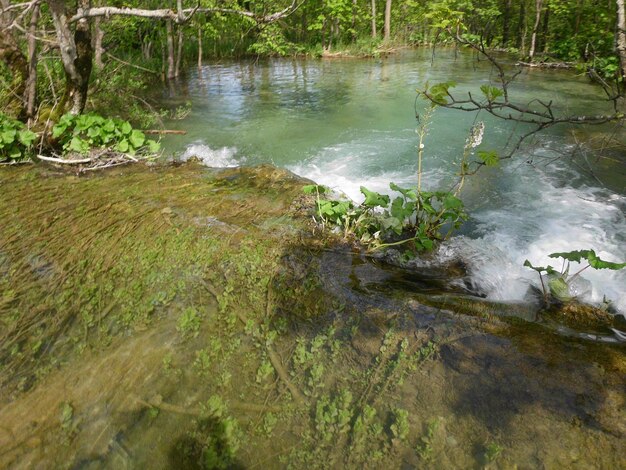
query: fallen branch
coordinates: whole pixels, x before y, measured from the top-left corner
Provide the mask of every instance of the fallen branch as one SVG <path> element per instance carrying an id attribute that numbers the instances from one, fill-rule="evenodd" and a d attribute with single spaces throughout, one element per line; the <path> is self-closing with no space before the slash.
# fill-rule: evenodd
<path id="1" fill-rule="evenodd" d="M 300 392 L 291 381 L 288 374 L 284 368 L 280 359 L 277 353 L 273 350 L 271 346 L 267 346 L 267 354 L 269 359 L 277 374 L 284 383 L 289 390 L 294 400 L 297 404 L 301 404 L 304 402 L 304 398 Z"/>
<path id="2" fill-rule="evenodd" d="M 41 155 L 36 156 L 41 160 L 55 163 L 64 164 L 82 164 L 89 163 L 93 162 L 94 158 L 78 159 L 72 160 L 64 159 L 53 157 L 49 157 Z"/>
<path id="3" fill-rule="evenodd" d="M 124 65 L 128 66 L 150 73 L 157 75 L 160 75 L 160 72 L 155 71 L 135 64 L 130 63 L 110 54 L 109 52 L 105 52 L 106 55 L 114 60 L 123 64 Z"/>
<path id="4" fill-rule="evenodd" d="M 187 131 L 183 130 L 170 130 L 166 129 L 160 130 L 156 129 L 152 129 L 150 130 L 143 130 L 141 131 L 145 134 L 157 134 L 161 135 L 166 134 L 183 135 L 187 135 Z"/>
<path id="5" fill-rule="evenodd" d="M 575 64 L 571 62 L 526 62 L 520 61 L 515 64 L 517 66 L 522 66 L 534 68 L 545 68 L 562 69 L 566 69 L 573 68 Z"/>

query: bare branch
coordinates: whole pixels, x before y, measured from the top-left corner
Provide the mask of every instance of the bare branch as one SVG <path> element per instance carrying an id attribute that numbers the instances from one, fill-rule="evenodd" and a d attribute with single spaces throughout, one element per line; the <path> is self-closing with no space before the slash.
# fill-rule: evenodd
<path id="1" fill-rule="evenodd" d="M 250 11 L 226 8 L 200 8 L 199 2 L 194 8 L 175 11 L 171 9 L 144 9 L 121 7 L 105 7 L 79 8 L 74 16 L 69 19 L 70 24 L 71 23 L 87 18 L 118 16 L 130 16 L 144 18 L 168 19 L 178 24 L 184 23 L 190 20 L 192 16 L 198 13 L 217 13 L 234 14 L 250 18 L 254 20 L 258 23 L 271 23 L 288 16 L 298 9 L 305 2 L 303 0 L 299 3 L 295 0 L 293 0 L 291 5 L 277 12 L 260 16 Z"/>

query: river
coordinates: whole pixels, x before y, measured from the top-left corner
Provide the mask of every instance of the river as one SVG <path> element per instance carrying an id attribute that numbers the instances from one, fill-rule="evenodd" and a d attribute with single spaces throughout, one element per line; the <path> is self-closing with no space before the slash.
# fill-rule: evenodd
<path id="1" fill-rule="evenodd" d="M 188 135 L 166 138 L 165 152 L 200 156 L 206 165 L 219 167 L 271 163 L 331 187 L 359 201 L 359 186 L 389 193 L 389 181 L 404 185 L 415 185 L 417 168 L 416 149 L 417 143 L 415 109 L 420 115 L 428 104 L 416 99 L 416 89 L 449 80 L 456 82 L 455 92 L 460 96 L 469 91 L 480 95 L 479 87 L 497 79 L 487 62 L 466 51 L 420 49 L 402 52 L 383 59 L 284 60 L 224 62 L 190 70 L 188 78 L 163 100 L 167 104 L 189 102 L 193 110 L 185 120 L 166 122 L 167 127 L 185 129 Z M 484 169 L 469 179 L 462 194 L 471 218 L 457 237 L 444 246 L 441 256 L 462 256 L 469 266 L 471 286 L 493 300 L 522 300 L 531 284 L 540 287 L 535 273 L 523 266 L 524 261 L 561 268 L 560 261 L 548 258 L 549 253 L 592 248 L 604 259 L 622 262 L 626 251 L 625 187 L 626 163 L 621 155 L 598 155 L 587 143 L 613 132 L 609 127 L 581 130 L 559 126 L 531 140 L 527 146 L 497 168 Z M 515 122 L 498 120 L 489 115 L 438 109 L 434 115 L 425 144 L 423 185 L 428 189 L 447 189 L 454 183 L 465 140 L 473 123 L 484 120 L 487 129 L 480 149 L 495 150 L 504 156 L 526 128 Z M 524 69 L 510 87 L 512 98 L 521 104 L 536 99 L 553 102 L 556 114 L 582 114 L 611 112 L 602 90 L 574 71 Z M 581 287 L 582 299 L 597 303 L 606 298 L 622 313 L 626 311 L 626 270 L 619 272 L 586 270 L 583 277 L 592 283 Z M 512 66 L 505 56 L 502 63 Z"/>

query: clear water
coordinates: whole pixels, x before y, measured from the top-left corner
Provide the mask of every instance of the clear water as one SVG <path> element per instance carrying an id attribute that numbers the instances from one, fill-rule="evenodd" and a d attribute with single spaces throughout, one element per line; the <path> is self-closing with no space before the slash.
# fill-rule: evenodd
<path id="1" fill-rule="evenodd" d="M 385 59 L 357 60 L 274 60 L 267 62 L 226 62 L 195 69 L 165 101 L 174 104 L 189 100 L 193 111 L 185 120 L 166 122 L 167 127 L 185 129 L 188 135 L 167 137 L 164 142 L 166 151 L 201 157 L 208 166 L 230 166 L 271 163 L 334 188 L 356 200 L 360 199 L 359 186 L 386 192 L 390 181 L 405 185 L 416 184 L 415 90 L 428 82 L 456 81 L 458 94 L 473 90 L 495 78 L 486 62 L 476 62 L 474 55 L 445 50 L 437 51 L 433 62 L 430 50 L 407 51 Z M 521 266 L 526 259 L 541 265 L 560 263 L 547 257 L 550 252 L 594 248 L 603 259 L 624 261 L 626 242 L 626 162 L 622 154 L 599 160 L 589 149 L 572 157 L 581 136 L 564 127 L 554 128 L 496 169 L 483 169 L 468 181 L 462 194 L 472 218 L 461 234 L 444 247 L 442 255 L 463 256 L 469 265 L 473 283 L 490 298 L 500 300 L 522 300 L 531 284 L 538 284 L 535 273 Z M 485 121 L 486 131 L 481 148 L 506 153 L 511 141 L 525 129 L 522 125 L 497 120 L 488 115 L 440 109 L 435 113 L 425 147 L 423 184 L 428 188 L 448 188 L 454 183 L 456 168 L 470 127 L 477 120 Z M 512 96 L 524 103 L 535 98 L 554 102 L 557 112 L 586 114 L 608 110 L 601 90 L 571 71 L 525 70 L 512 86 Z M 584 300 L 599 302 L 606 296 L 622 313 L 626 311 L 626 272 L 586 271 L 583 276 L 593 285 Z M 595 128 L 583 135 L 584 140 L 612 130 Z M 417 112 L 421 112 L 426 103 L 417 101 Z"/>

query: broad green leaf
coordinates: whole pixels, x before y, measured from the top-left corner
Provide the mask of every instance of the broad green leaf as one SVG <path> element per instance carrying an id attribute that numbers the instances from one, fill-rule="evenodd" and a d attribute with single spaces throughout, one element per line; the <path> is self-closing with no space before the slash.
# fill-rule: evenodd
<path id="1" fill-rule="evenodd" d="M 114 131 L 116 126 L 115 125 L 114 121 L 111 119 L 107 119 L 104 123 L 102 127 L 102 129 L 109 133 L 115 132 Z"/>
<path id="2" fill-rule="evenodd" d="M 390 182 L 390 188 L 395 191 L 399 192 L 405 197 L 408 199 L 415 201 L 417 198 L 417 191 L 414 189 L 408 189 L 399 187 L 399 186 L 392 182 L 391 184 Z"/>
<path id="3" fill-rule="evenodd" d="M 413 214 L 414 208 L 414 203 L 408 202 L 405 206 L 403 197 L 398 197 L 394 199 L 391 205 L 390 212 L 392 216 L 404 222 L 405 219 Z"/>
<path id="4" fill-rule="evenodd" d="M 68 126 L 65 124 L 61 122 L 60 122 L 53 127 L 52 138 L 57 139 L 66 132 Z"/>
<path id="5" fill-rule="evenodd" d="M 383 207 L 387 207 L 389 203 L 390 199 L 388 195 L 382 195 L 376 192 L 368 190 L 368 189 L 362 186 L 360 188 L 361 193 L 365 196 L 365 200 L 363 204 L 368 207 L 376 207 L 378 206 Z"/>
<path id="6" fill-rule="evenodd" d="M 9 130 L 5 130 L 0 133 L 0 136 L 5 144 L 9 144 L 15 141 L 15 139 L 17 132 L 15 129 L 7 129 Z"/>
<path id="7" fill-rule="evenodd" d="M 124 153 L 128 152 L 129 148 L 129 143 L 127 139 L 124 139 L 117 143 L 116 149 L 121 152 Z"/>
<path id="8" fill-rule="evenodd" d="M 132 131 L 132 127 L 130 123 L 126 121 L 122 121 L 124 122 L 120 125 L 120 131 L 125 135 L 129 135 Z"/>
<path id="9" fill-rule="evenodd" d="M 21 144 L 27 147 L 28 147 L 37 139 L 37 135 L 33 132 L 29 130 L 21 130 L 18 134 L 18 138 Z"/>
<path id="10" fill-rule="evenodd" d="M 148 149 L 150 153 L 156 153 L 160 151 L 161 146 L 159 142 L 153 140 L 149 140 L 147 141 L 148 147 Z"/>
<path id="11" fill-rule="evenodd" d="M 458 198 L 452 194 L 447 194 L 444 200 L 443 201 L 444 208 L 449 210 L 462 209 L 463 207 L 463 202 Z"/>
<path id="12" fill-rule="evenodd" d="M 577 250 L 579 251 L 561 252 L 553 253 L 547 256 L 551 258 L 562 258 L 568 261 L 573 262 L 581 262 L 581 260 L 587 260 L 592 253 L 594 257 L 596 253 L 592 250 Z"/>
<path id="13" fill-rule="evenodd" d="M 131 133 L 128 139 L 131 145 L 136 149 L 140 147 L 144 144 L 145 140 L 145 136 L 141 131 L 134 129 Z"/>
<path id="14" fill-rule="evenodd" d="M 92 126 L 94 127 L 90 127 L 87 131 L 87 135 L 92 138 L 99 137 L 101 132 L 101 128 L 98 126 Z"/>
<path id="15" fill-rule="evenodd" d="M 589 250 L 592 252 L 588 255 L 587 260 L 592 268 L 597 269 L 603 269 L 618 270 L 622 269 L 626 267 L 626 263 L 616 263 L 602 260 L 597 256 L 593 250 Z"/>
<path id="16" fill-rule="evenodd" d="M 548 286 L 552 295 L 556 298 L 562 301 L 567 301 L 572 299 L 572 294 L 571 296 L 569 286 L 567 283 L 562 277 L 558 276 L 548 281 Z"/>
<path id="17" fill-rule="evenodd" d="M 74 136 L 67 147 L 67 151 L 68 150 L 80 153 L 84 153 L 88 151 L 89 145 L 83 140 L 79 137 L 78 136 Z"/>
<path id="18" fill-rule="evenodd" d="M 493 102 L 499 97 L 503 96 L 503 91 L 496 87 L 495 87 L 488 85 L 481 85 L 480 89 L 487 99 L 488 101 Z"/>
<path id="19" fill-rule="evenodd" d="M 498 165 L 500 160 L 499 155 L 494 151 L 490 151 L 478 150 L 477 155 L 482 162 L 487 166 L 493 167 Z"/>
<path id="20" fill-rule="evenodd" d="M 552 274 L 556 273 L 556 272 L 553 267 L 549 265 L 546 267 L 537 266 L 533 266 L 529 260 L 525 260 L 523 266 L 528 267 L 538 272 L 538 273 L 545 272 L 548 274 Z"/>

